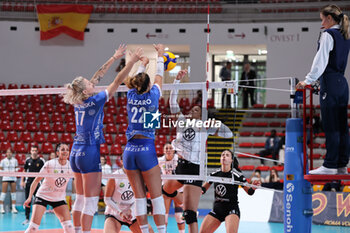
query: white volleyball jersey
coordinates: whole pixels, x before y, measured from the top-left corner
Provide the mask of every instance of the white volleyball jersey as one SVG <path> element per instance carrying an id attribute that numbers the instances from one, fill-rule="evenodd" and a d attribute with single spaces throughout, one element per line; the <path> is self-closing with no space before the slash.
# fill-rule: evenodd
<path id="1" fill-rule="evenodd" d="M 173 174 L 173 171 L 175 171 L 178 161 L 178 157 L 177 154 L 174 154 L 174 156 L 172 160 L 166 160 L 166 156 L 164 154 L 163 156 L 158 158 L 160 169 L 161 167 L 162 174 Z"/>
<path id="2" fill-rule="evenodd" d="M 200 164 L 200 160 L 201 142 L 206 143 L 207 137 L 208 132 L 203 128 L 197 128 L 195 123 L 193 128 L 192 126 L 187 127 L 186 120 L 185 116 L 181 113 L 178 119 L 178 122 L 183 121 L 185 126 L 186 127 L 179 127 L 182 125 L 178 123 L 176 130 L 177 130 L 176 139 L 173 140 L 172 143 L 173 148 L 186 160 L 195 164 Z M 206 154 L 203 150 L 203 156 Z M 203 139 L 200 138 L 203 137 Z"/>
<path id="3" fill-rule="evenodd" d="M 16 168 L 18 167 L 18 163 L 17 159 L 12 157 L 13 158 L 9 159 L 7 157 L 2 160 L 1 159 L 0 166 L 4 172 L 16 172 Z M 1 179 L 4 181 L 16 181 L 17 178 L 15 177 L 7 177 L 5 176 Z"/>
<path id="4" fill-rule="evenodd" d="M 102 174 L 110 174 L 112 173 L 112 169 L 110 165 L 106 164 L 102 165 L 101 164 Z M 106 186 L 108 181 L 108 179 L 103 179 L 102 178 L 101 183 Z"/>
<path id="5" fill-rule="evenodd" d="M 128 179 L 126 178 L 122 179 L 116 178 L 115 181 L 115 188 L 114 192 L 112 196 L 112 200 L 115 202 L 118 207 L 120 211 L 125 211 L 123 210 L 131 209 L 132 217 L 131 221 L 135 220 L 136 219 L 135 212 L 135 196 Z M 115 217 L 122 222 L 122 218 L 120 217 L 120 213 L 115 211 L 107 205 L 105 212 L 105 215 L 110 214 L 108 215 L 112 215 Z M 112 174 L 125 174 L 123 170 L 124 169 L 119 169 Z"/>
<path id="6" fill-rule="evenodd" d="M 37 192 L 36 196 L 48 201 L 55 202 L 65 200 L 66 196 L 66 187 L 68 183 L 70 178 L 64 177 L 46 177 L 48 178 L 44 178 L 44 180 L 42 184 Z M 65 165 L 61 165 L 59 162 L 58 158 L 56 158 L 46 162 L 40 171 L 40 173 L 46 173 L 67 174 L 71 174 L 72 172 L 68 159 Z"/>

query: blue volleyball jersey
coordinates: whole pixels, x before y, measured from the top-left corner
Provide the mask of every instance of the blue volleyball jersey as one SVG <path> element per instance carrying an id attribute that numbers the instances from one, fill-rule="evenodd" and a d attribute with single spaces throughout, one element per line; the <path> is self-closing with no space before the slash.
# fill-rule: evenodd
<path id="1" fill-rule="evenodd" d="M 74 138 L 74 144 L 82 144 L 89 145 L 100 144 L 104 143 L 103 128 L 103 120 L 104 116 L 103 109 L 104 105 L 108 100 L 108 94 L 107 90 L 104 90 L 93 96 L 92 96 L 85 100 L 83 104 L 78 104 L 74 106 L 75 117 L 76 125 L 76 134 Z"/>
<path id="2" fill-rule="evenodd" d="M 161 95 L 160 87 L 156 84 L 154 84 L 149 92 L 142 94 L 138 94 L 136 89 L 132 89 L 128 91 L 127 96 L 127 101 L 128 123 L 128 127 L 126 133 L 127 139 L 130 140 L 133 136 L 137 134 L 145 136 L 154 139 L 155 137 L 155 129 L 149 128 L 144 128 L 144 112 L 150 112 L 155 113 L 158 109 L 159 99 Z"/>

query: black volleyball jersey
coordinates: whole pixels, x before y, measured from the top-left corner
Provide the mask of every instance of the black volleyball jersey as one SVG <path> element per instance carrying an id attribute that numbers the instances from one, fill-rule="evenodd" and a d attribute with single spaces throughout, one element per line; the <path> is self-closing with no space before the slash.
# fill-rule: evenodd
<path id="1" fill-rule="evenodd" d="M 33 159 L 30 157 L 28 157 L 25 162 L 24 168 L 25 172 L 39 172 L 43 166 L 45 162 L 46 161 L 42 158 L 38 157 L 37 159 Z M 34 181 L 35 177 L 26 177 L 25 179 L 25 183 L 32 183 Z"/>
<path id="2" fill-rule="evenodd" d="M 232 204 L 238 204 L 238 185 L 236 184 L 229 184 L 214 182 L 209 182 L 210 184 L 214 183 L 215 197 L 215 202 L 228 202 Z M 220 170 L 214 172 L 210 174 L 211 176 L 220 177 L 230 178 L 234 177 L 234 180 L 239 182 L 246 183 L 247 181 L 243 174 L 235 169 L 232 169 L 232 170 L 228 172 L 224 172 Z"/>

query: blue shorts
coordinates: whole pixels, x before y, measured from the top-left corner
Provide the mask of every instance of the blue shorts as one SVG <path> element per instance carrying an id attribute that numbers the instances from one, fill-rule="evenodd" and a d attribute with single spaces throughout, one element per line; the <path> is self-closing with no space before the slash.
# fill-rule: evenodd
<path id="1" fill-rule="evenodd" d="M 82 173 L 84 173 L 101 172 L 100 151 L 100 146 L 99 144 L 93 145 L 73 144 L 73 146 L 70 155 L 70 164 L 73 172 Z"/>
<path id="2" fill-rule="evenodd" d="M 128 170 L 136 170 L 147 171 L 154 167 L 158 165 L 158 160 L 153 139 L 133 139 L 129 140 L 124 150 L 123 158 L 124 168 Z"/>

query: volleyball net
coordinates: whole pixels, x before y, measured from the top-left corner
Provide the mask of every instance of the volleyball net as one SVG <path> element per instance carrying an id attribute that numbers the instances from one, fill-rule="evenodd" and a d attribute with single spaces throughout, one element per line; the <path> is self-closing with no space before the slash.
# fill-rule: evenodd
<path id="1" fill-rule="evenodd" d="M 66 89 L 62 87 L 38 88 L 31 88 L 23 87 L 23 89 L 0 89 L 0 97 L 3 103 L 0 107 L 2 111 L 0 129 L 1 127 L 0 138 L 1 161 L 7 157 L 6 152 L 10 148 L 13 156 L 18 162 L 9 164 L 8 160 L 4 160 L 3 169 L 0 173 L 1 176 L 32 177 L 56 177 L 58 174 L 40 174 L 23 172 L 25 161 L 30 155 L 32 145 L 36 145 L 40 157 L 48 160 L 58 143 L 66 143 L 72 145 L 75 132 L 75 115 L 73 107 L 64 103 L 61 95 L 65 93 Z M 224 114 L 218 119 L 216 115 L 221 99 L 222 89 L 231 89 L 227 92 L 234 93 L 236 82 L 214 83 L 197 83 L 164 84 L 162 88 L 162 96 L 159 102 L 159 109 L 160 115 L 156 132 L 155 147 L 159 157 L 164 154 L 164 145 L 175 140 L 178 132 L 183 126 L 190 129 L 181 133 L 185 142 L 190 142 L 195 137 L 197 141 L 195 147 L 189 148 L 193 154 L 199 155 L 200 172 L 199 176 L 162 175 L 164 179 L 189 179 L 206 180 L 208 160 L 206 143 L 207 137 L 206 127 L 215 127 L 214 119 L 218 120 L 223 124 L 233 124 L 232 119 Z M 125 135 L 128 124 L 126 92 L 129 90 L 124 86 L 120 86 L 116 94 L 104 106 L 104 131 L 106 143 L 101 145 L 101 156 L 105 157 L 107 163 L 114 169 L 118 168 L 116 162 L 122 155 L 127 141 Z M 233 137 L 224 139 L 221 144 L 214 142 L 220 137 L 214 136 L 209 145 L 213 148 L 208 151 L 209 156 L 215 157 L 217 166 L 219 162 L 217 155 L 224 149 L 233 149 Z M 186 118 L 185 125 L 181 126 L 181 122 L 177 122 L 177 113 L 171 112 L 169 101 L 170 93 L 178 91 L 176 99 L 181 114 Z M 202 110 L 201 119 L 191 120 L 190 111 L 195 106 L 200 106 Z M 112 178 L 116 175 L 108 174 L 103 174 L 103 178 Z M 96 92 L 104 90 L 106 86 L 96 87 Z M 202 128 L 194 131 L 190 128 Z M 231 126 L 230 131 L 235 130 Z M 72 177 L 72 174 L 66 175 Z"/>

